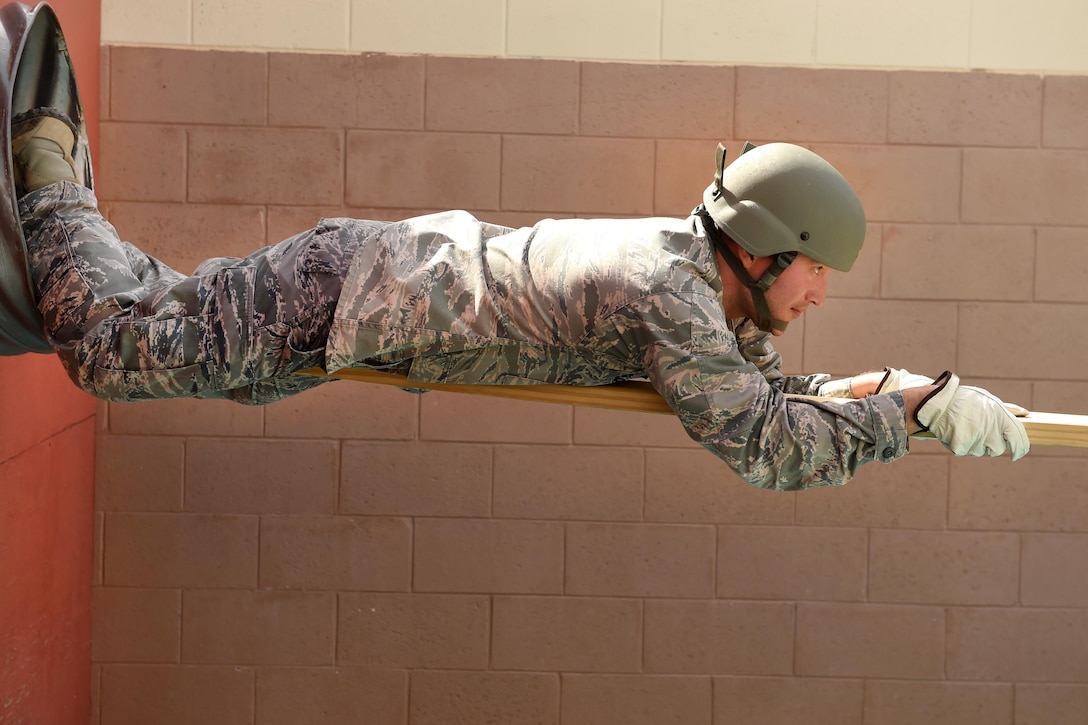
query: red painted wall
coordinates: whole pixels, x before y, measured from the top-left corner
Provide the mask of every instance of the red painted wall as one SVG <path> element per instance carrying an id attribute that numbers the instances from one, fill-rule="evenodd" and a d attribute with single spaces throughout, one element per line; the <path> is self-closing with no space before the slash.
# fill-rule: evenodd
<path id="1" fill-rule="evenodd" d="M 87 723 L 90 713 L 90 592 L 92 575 L 95 402 L 70 383 L 56 359 L 50 356 L 28 355 L 0 359 L 0 666 L 0 721 L 16 723 Z M 92 139 L 96 146 L 99 99 L 99 56 L 100 0 L 52 0 L 73 56 Z"/>

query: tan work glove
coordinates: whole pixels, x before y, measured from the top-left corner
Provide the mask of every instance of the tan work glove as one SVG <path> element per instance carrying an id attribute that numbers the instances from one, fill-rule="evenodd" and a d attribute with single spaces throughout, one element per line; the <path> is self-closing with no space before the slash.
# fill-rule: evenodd
<path id="1" fill-rule="evenodd" d="M 904 369 L 898 369 L 887 367 L 885 371 L 885 375 L 877 389 L 875 394 L 882 394 L 917 387 L 922 387 L 934 384 L 933 379 L 923 375 L 914 374 Z"/>
<path id="2" fill-rule="evenodd" d="M 817 390 L 818 397 L 835 398 L 843 398 L 848 399 L 853 398 L 852 385 L 851 387 L 852 378 L 843 378 L 841 379 L 831 380 L 821 384 Z"/>
<path id="3" fill-rule="evenodd" d="M 932 384 L 932 379 L 925 376 L 913 374 L 907 371 L 888 367 L 874 390 L 867 394 L 880 394 L 892 392 L 914 387 L 919 387 Z M 850 398 L 854 397 L 853 389 L 854 377 L 827 381 L 819 386 L 817 395 L 821 397 Z M 872 384 L 872 379 L 877 373 L 864 373 L 860 377 L 863 387 Z"/>
<path id="4" fill-rule="evenodd" d="M 907 371 L 888 367 L 878 385 L 870 394 L 882 394 L 902 390 L 907 388 L 924 386 L 932 384 L 932 378 L 913 374 Z M 854 398 L 853 387 L 854 377 L 833 380 L 823 383 L 818 389 L 818 396 L 823 397 Z M 859 376 L 863 381 L 863 386 L 872 384 L 871 378 L 878 373 L 872 372 Z"/>
<path id="5" fill-rule="evenodd" d="M 923 375 L 915 374 L 905 370 L 887 367 L 884 378 L 877 389 L 876 394 L 887 393 L 917 387 L 922 387 L 934 384 L 933 379 Z M 1006 409 L 1016 417 L 1025 417 L 1030 413 L 1027 409 L 1019 405 L 1002 401 Z M 970 386 L 960 386 L 966 389 L 982 392 L 989 395 L 991 394 L 983 389 Z"/>
<path id="6" fill-rule="evenodd" d="M 1031 447 L 1023 425 L 1001 400 L 984 390 L 967 386 L 960 386 L 958 376 L 946 371 L 933 382 L 939 388 L 920 403 L 915 413 L 916 422 L 929 431 L 954 454 L 960 456 L 998 456 L 1008 452 L 1013 461 L 1023 457 Z"/>

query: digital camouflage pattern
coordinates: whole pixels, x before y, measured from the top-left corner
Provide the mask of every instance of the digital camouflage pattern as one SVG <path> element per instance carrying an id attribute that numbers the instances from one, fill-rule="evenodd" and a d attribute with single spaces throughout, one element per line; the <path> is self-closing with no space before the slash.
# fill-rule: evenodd
<path id="1" fill-rule="evenodd" d="M 359 236 L 337 235 L 334 244 L 317 228 L 243 258 L 215 258 L 202 263 L 190 277 L 180 274 L 119 239 L 116 230 L 99 214 L 93 192 L 74 184 L 60 182 L 23 197 L 19 203 L 32 279 L 48 336 L 75 383 L 103 400 L 124 401 L 180 397 L 225 398 L 248 404 L 267 404 L 328 381 L 319 377 L 296 375 L 296 371 L 323 364 L 325 340 L 342 281 L 359 238 L 378 232 L 384 222 L 361 223 L 353 229 Z"/>
<path id="2" fill-rule="evenodd" d="M 814 395 L 828 375 L 784 376 L 769 336 L 747 321 L 727 321 L 721 302 L 721 279 L 699 219 L 545 220 L 531 228 L 513 229 L 480 222 L 465 212 L 447 212 L 390 224 L 347 219 L 323 219 L 317 228 L 241 259 L 211 259 L 186 278 L 117 239 L 116 232 L 98 214 L 90 191 L 64 183 L 27 196 L 21 204 L 35 282 L 51 339 L 76 382 L 96 395 L 113 400 L 185 396 L 224 397 L 250 403 L 267 403 L 323 382 L 296 372 L 322 364 L 331 372 L 353 366 L 397 370 L 416 382 L 598 385 L 645 376 L 672 407 L 690 436 L 755 485 L 786 490 L 844 483 L 863 462 L 893 460 L 908 452 L 904 408 L 900 393 L 849 401 L 790 399 L 789 394 Z"/>

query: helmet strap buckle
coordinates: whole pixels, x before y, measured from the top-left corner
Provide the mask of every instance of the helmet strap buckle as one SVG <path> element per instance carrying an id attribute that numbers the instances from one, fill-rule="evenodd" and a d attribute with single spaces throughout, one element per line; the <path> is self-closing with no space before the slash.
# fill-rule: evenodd
<path id="1" fill-rule="evenodd" d="M 780 253 L 774 256 L 774 260 L 772 264 L 768 269 L 755 284 L 762 290 L 766 291 L 788 266 L 796 259 L 798 252 L 794 251 Z"/>

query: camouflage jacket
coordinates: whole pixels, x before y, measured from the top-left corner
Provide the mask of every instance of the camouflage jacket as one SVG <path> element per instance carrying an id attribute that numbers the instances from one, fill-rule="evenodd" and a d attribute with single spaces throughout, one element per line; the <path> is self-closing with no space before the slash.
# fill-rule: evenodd
<path id="1" fill-rule="evenodd" d="M 465 212 L 446 212 L 391 224 L 359 248 L 348 272 L 326 348 L 328 372 L 351 366 L 407 368 L 410 380 L 445 383 L 602 385 L 625 379 L 645 377 L 671 406 L 689 435 L 754 485 L 788 490 L 845 483 L 861 464 L 874 460 L 891 461 L 907 453 L 904 405 L 899 393 L 843 402 L 790 399 L 787 394 L 813 394 L 828 375 L 784 376 L 769 337 L 750 322 L 726 320 L 721 298 L 722 286 L 712 250 L 698 219 L 547 219 L 530 228 L 512 229 L 481 222 Z"/>

